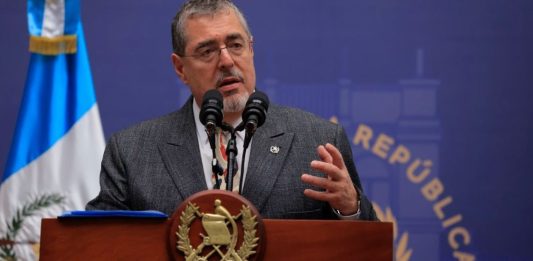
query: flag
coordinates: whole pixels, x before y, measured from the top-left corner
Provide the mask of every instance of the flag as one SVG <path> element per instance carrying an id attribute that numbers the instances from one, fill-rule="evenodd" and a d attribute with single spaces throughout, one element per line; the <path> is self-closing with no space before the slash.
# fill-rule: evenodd
<path id="1" fill-rule="evenodd" d="M 92 81 L 80 17 L 80 0 L 28 0 L 27 12 L 31 55 L 23 97 L 8 159 L 0 182 L 0 259 L 30 260 L 37 259 L 34 252 L 40 237 L 40 222 L 42 217 L 55 217 L 65 210 L 84 209 L 85 204 L 98 193 L 98 185 L 99 167 L 105 144 Z"/>

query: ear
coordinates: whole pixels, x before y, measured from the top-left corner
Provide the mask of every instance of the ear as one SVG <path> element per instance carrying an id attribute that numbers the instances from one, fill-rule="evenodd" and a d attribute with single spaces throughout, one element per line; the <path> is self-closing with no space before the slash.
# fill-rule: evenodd
<path id="1" fill-rule="evenodd" d="M 182 58 L 177 55 L 178 54 L 172 53 L 171 58 L 176 74 L 177 74 L 184 84 L 187 84 L 188 82 L 187 78 L 184 72 L 184 66 Z"/>

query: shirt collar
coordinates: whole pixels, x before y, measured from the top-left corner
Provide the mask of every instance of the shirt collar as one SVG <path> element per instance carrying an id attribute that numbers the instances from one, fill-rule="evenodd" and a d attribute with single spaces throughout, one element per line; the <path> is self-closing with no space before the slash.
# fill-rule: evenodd
<path id="1" fill-rule="evenodd" d="M 195 100 L 194 98 L 192 102 L 193 106 L 193 114 L 195 122 L 196 129 L 197 135 L 201 144 L 206 144 L 210 141 L 208 141 L 208 137 L 204 126 L 199 119 L 200 109 Z"/>

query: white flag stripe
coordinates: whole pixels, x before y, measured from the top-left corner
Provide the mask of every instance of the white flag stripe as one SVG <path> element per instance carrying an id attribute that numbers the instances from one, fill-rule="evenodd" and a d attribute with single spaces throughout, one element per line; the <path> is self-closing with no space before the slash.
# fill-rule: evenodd
<path id="1" fill-rule="evenodd" d="M 23 204 L 34 199 L 37 193 L 58 193 L 66 197 L 66 204 L 62 206 L 61 210 L 83 209 L 86 203 L 97 195 L 99 188 L 98 182 L 101 160 L 105 145 L 97 104 L 94 104 L 92 108 L 51 148 L 18 172 L 7 179 L 0 188 L 0 198 L 11 198 L 16 200 L 0 200 L 1 220 L 9 221 Z M 36 229 L 23 229 L 17 239 L 21 241 L 38 241 L 40 230 Z M 0 222 L 0 233 L 4 234 L 7 230 L 5 222 Z M 56 209 L 51 216 L 58 215 L 60 210 Z"/>
<path id="2" fill-rule="evenodd" d="M 44 11 L 43 20 L 43 24 L 41 36 L 46 37 L 55 37 L 64 35 L 65 19 L 65 0 L 46 0 Z"/>

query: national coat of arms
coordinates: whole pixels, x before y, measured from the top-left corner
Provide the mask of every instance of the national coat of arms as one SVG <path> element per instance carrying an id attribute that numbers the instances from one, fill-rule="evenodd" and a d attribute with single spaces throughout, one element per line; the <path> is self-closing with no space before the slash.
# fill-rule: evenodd
<path id="1" fill-rule="evenodd" d="M 234 215 L 223 206 L 223 202 L 219 199 L 214 199 L 214 213 L 205 213 L 200 211 L 200 207 L 195 203 L 189 201 L 179 217 L 179 222 L 175 234 L 177 238 L 175 248 L 183 253 L 185 260 L 216 260 L 235 261 L 248 260 L 256 251 L 259 239 L 257 228 L 258 223 L 257 218 L 249 207 L 243 204 L 238 214 Z M 197 221 L 201 221 L 201 227 L 196 229 L 202 232 L 195 234 L 191 228 Z M 200 243 L 193 247 L 191 237 L 200 237 Z"/>

